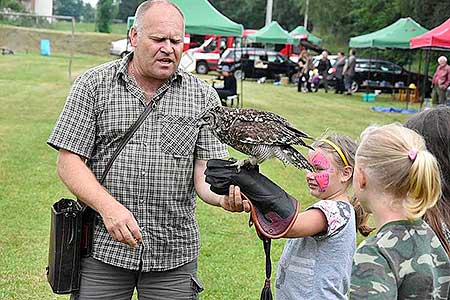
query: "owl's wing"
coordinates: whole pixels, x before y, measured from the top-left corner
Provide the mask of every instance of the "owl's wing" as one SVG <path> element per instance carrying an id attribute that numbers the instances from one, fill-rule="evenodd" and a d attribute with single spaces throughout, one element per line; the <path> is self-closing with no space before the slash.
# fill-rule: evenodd
<path id="1" fill-rule="evenodd" d="M 293 130 L 289 127 L 273 119 L 262 118 L 260 119 L 255 119 L 252 121 L 245 121 L 238 119 L 235 121 L 229 129 L 229 135 L 233 138 L 235 143 L 258 145 L 286 145 L 295 144 L 305 146 L 307 146 L 297 132 Z"/>
<path id="2" fill-rule="evenodd" d="M 270 112 L 262 111 L 254 109 L 240 109 L 240 112 L 237 116 L 237 120 L 245 122 L 249 122 L 274 123 L 279 126 L 283 126 L 286 134 L 294 135 L 297 137 L 312 139 L 309 135 L 302 131 L 296 128 L 284 118 L 274 113 Z"/>

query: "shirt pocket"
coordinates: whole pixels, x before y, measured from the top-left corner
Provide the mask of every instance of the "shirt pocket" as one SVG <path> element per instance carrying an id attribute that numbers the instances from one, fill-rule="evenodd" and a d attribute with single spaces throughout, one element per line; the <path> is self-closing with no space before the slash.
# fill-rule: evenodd
<path id="1" fill-rule="evenodd" d="M 194 152 L 197 138 L 199 132 L 199 128 L 195 119 L 190 117 L 171 115 L 163 115 L 161 118 L 162 127 L 161 128 L 161 132 L 160 145 L 161 151 L 167 154 L 172 155 L 176 158 L 191 156 Z"/>

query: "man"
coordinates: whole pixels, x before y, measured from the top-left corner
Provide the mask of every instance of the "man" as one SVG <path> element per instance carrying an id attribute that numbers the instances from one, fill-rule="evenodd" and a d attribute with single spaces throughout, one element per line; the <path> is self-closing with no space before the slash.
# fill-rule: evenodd
<path id="1" fill-rule="evenodd" d="M 207 203 L 233 211 L 243 211 L 242 203 L 234 204 L 234 195 L 224 197 L 212 193 L 204 180 L 207 159 L 227 156 L 226 148 L 216 140 L 206 128 L 200 126 L 198 120 L 207 110 L 220 104 L 217 94 L 213 89 L 194 76 L 177 69 L 183 49 L 184 17 L 178 7 L 165 0 L 143 2 L 136 11 L 135 23 L 130 32 L 130 41 L 135 50 L 123 59 L 107 63 L 89 70 L 80 76 L 73 85 L 64 108 L 47 143 L 59 150 L 57 168 L 60 178 L 76 197 L 97 211 L 101 219 L 95 230 L 92 257 L 82 259 L 80 291 L 71 299 L 131 299 L 136 287 L 140 299 L 196 299 L 202 287 L 197 278 L 197 258 L 199 254 L 199 240 L 198 227 L 195 217 L 195 192 Z M 98 180 L 125 132 L 138 118 L 147 105 L 152 105 L 152 111 L 116 159 L 103 185 Z"/>
<path id="2" fill-rule="evenodd" d="M 450 67 L 447 63 L 447 58 L 444 56 L 440 56 L 438 59 L 438 66 L 432 80 L 433 85 L 432 96 L 432 102 L 433 106 L 441 104 L 447 105 L 447 99 L 446 95 L 447 89 L 450 84 Z"/>
<path id="3" fill-rule="evenodd" d="M 317 68 L 318 72 L 321 77 L 320 81 L 323 85 L 326 93 L 328 92 L 328 72 L 331 67 L 331 64 L 329 59 L 328 58 L 328 52 L 323 50 L 321 59 L 319 61 Z M 320 84 L 321 83 L 319 83 L 316 88 L 316 92 L 317 91 Z"/>
<path id="4" fill-rule="evenodd" d="M 356 51 L 352 48 L 349 52 L 349 56 L 344 67 L 343 71 L 344 77 L 345 87 L 347 91 L 346 95 L 352 95 L 352 91 L 351 89 L 353 80 L 355 73 L 356 59 L 355 54 L 356 56 Z"/>
<path id="5" fill-rule="evenodd" d="M 237 83 L 236 79 L 231 71 L 230 67 L 226 65 L 225 64 L 222 68 L 222 72 L 224 84 L 223 88 L 216 88 L 216 90 L 222 103 L 222 105 L 227 106 L 227 97 L 232 96 L 237 94 Z"/>

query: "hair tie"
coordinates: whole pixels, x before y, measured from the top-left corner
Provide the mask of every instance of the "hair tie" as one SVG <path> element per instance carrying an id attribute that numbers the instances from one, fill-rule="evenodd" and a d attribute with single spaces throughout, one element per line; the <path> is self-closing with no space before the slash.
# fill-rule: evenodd
<path id="1" fill-rule="evenodd" d="M 413 148 L 414 149 L 409 150 L 408 155 L 409 159 L 414 162 L 417 156 L 418 151 L 417 150 Z"/>

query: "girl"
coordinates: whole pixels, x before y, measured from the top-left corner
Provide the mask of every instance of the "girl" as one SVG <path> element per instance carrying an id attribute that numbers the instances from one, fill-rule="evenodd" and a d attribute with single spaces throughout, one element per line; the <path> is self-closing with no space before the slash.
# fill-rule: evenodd
<path id="1" fill-rule="evenodd" d="M 349 289 L 352 258 L 356 247 L 356 226 L 364 236 L 369 234 L 371 230 L 364 224 L 367 219 L 360 209 L 355 219 L 355 212 L 347 193 L 352 181 L 354 158 L 357 145 L 349 137 L 334 135 L 318 141 L 312 145 L 315 150 L 309 152 L 308 159 L 317 172 L 307 172 L 307 182 L 311 195 L 321 200 L 299 214 L 291 230 L 287 233 L 287 237 L 291 237 L 286 244 L 278 266 L 275 290 L 277 300 L 290 299 L 347 299 L 346 294 Z M 355 200 L 355 206 L 359 206 Z"/>
<path id="2" fill-rule="evenodd" d="M 446 106 L 437 106 L 436 108 L 425 110 L 409 119 L 405 124 L 405 127 L 412 129 L 416 131 L 423 136 L 427 148 L 436 158 L 440 167 L 442 192 L 440 199 L 436 205 L 432 208 L 427 210 L 423 218 L 430 226 L 436 234 L 447 253 L 450 257 L 450 108 Z"/>
<path id="3" fill-rule="evenodd" d="M 398 124 L 392 124 L 379 127 L 369 127 L 361 134 L 361 143 L 357 151 L 353 188 L 365 211 L 372 213 L 378 229 L 377 235 L 362 243 L 354 256 L 351 282 L 350 299 L 448 299 L 450 272 L 450 262 L 439 240 L 431 229 L 421 218 L 429 207 L 434 206 L 439 197 L 441 187 L 439 169 L 435 158 L 426 150 L 424 141 L 418 134 Z"/>

